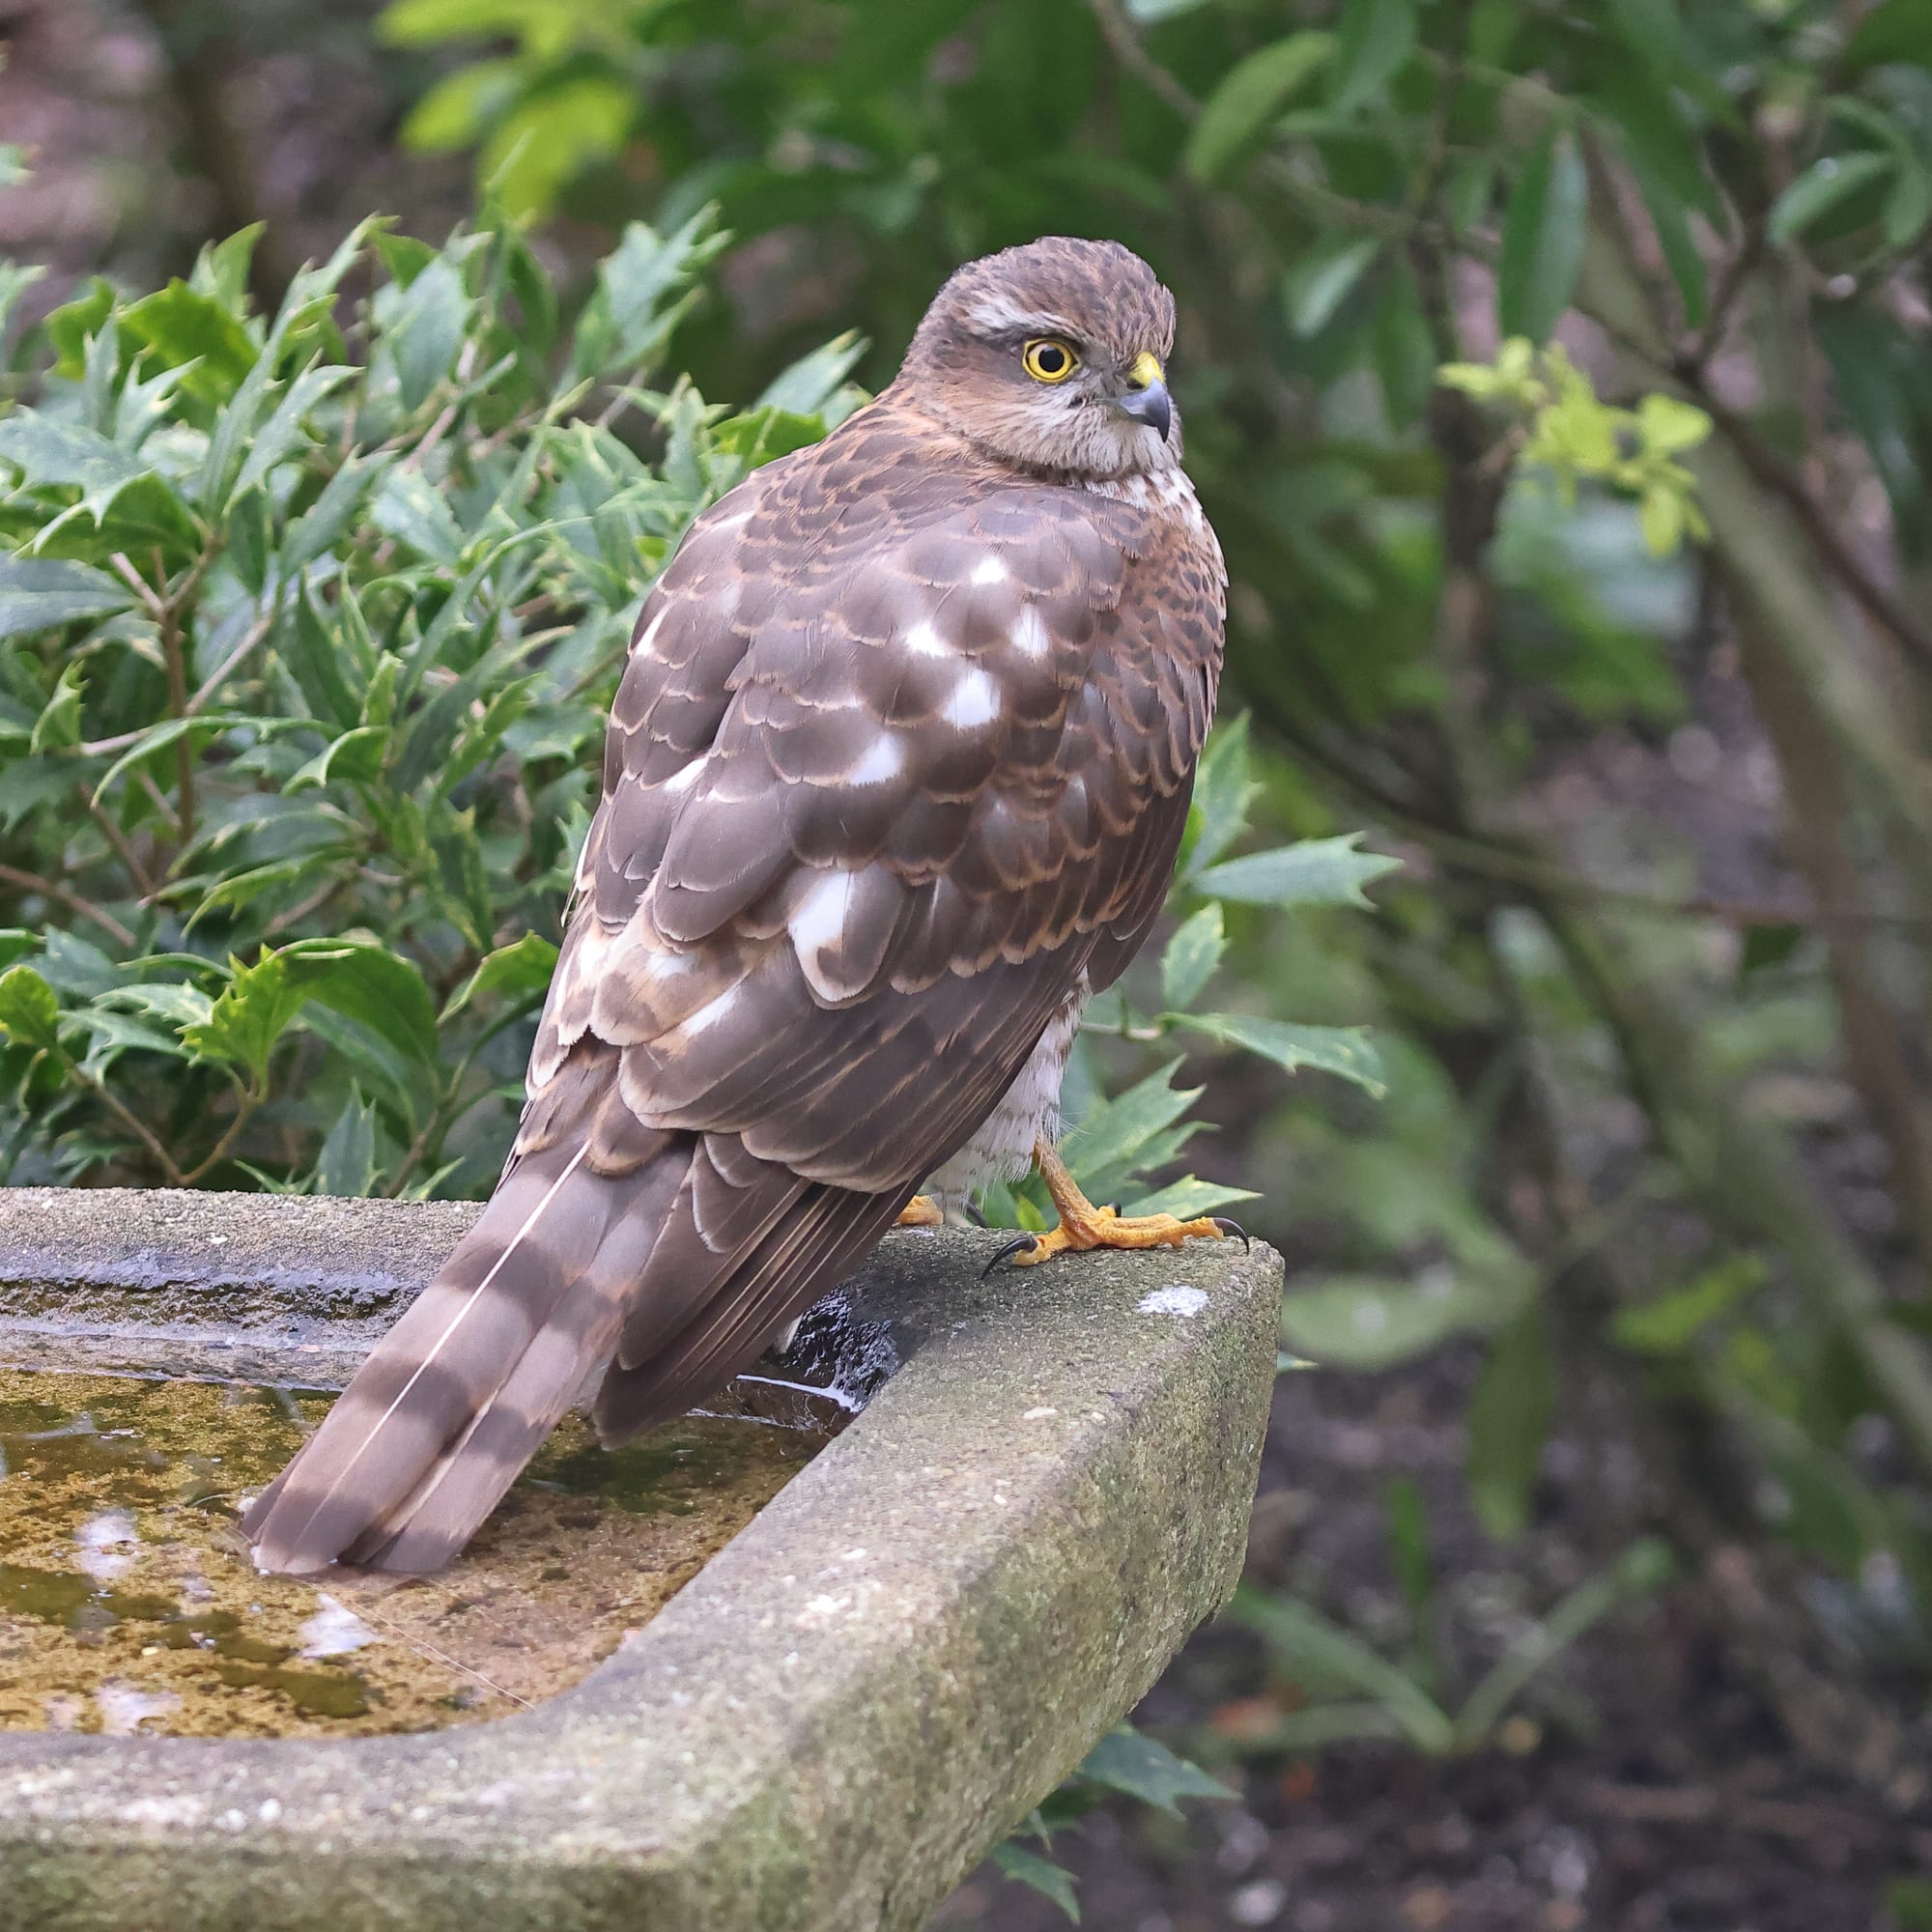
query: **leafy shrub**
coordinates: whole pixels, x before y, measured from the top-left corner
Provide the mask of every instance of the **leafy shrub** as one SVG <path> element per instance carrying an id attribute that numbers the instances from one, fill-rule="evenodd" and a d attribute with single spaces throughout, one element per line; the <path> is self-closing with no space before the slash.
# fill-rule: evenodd
<path id="1" fill-rule="evenodd" d="M 0 757 L 5 757 L 1 890 L 21 923 L 1 934 L 7 1166 L 15 1177 L 217 1183 L 344 1194 L 477 1191 L 499 1165 L 515 1119 L 530 1015 L 547 987 L 576 851 L 594 803 L 605 713 L 641 595 L 695 514 L 755 465 L 815 438 L 855 405 L 852 341 L 836 340 L 790 368 L 746 412 L 707 404 L 688 382 L 643 387 L 720 238 L 701 216 L 668 236 L 632 226 L 568 325 L 553 281 L 515 226 L 492 221 L 436 249 L 365 222 L 267 319 L 248 311 L 248 235 L 207 250 L 188 280 L 133 299 L 98 281 L 50 317 L 27 358 L 37 401 L 0 412 Z M 1359 1035 L 1193 1009 L 1222 951 L 1220 900 L 1347 901 L 1389 864 L 1337 840 L 1227 861 L 1248 805 L 1244 736 L 1236 727 L 1209 756 L 1184 877 L 1197 908 L 1165 952 L 1159 1017 L 1138 1022 L 1115 1000 L 1094 1023 L 1142 1045 L 1179 1030 L 1375 1085 L 1375 1058 Z M 1109 1196 L 1174 1159 L 1192 1130 L 1172 1060 L 1108 1102 L 1091 1093 L 1076 1160 Z M 1203 1211 L 1241 1193 L 1182 1180 L 1157 1203 Z M 347 332 L 335 318 L 346 288 L 369 290 Z"/>

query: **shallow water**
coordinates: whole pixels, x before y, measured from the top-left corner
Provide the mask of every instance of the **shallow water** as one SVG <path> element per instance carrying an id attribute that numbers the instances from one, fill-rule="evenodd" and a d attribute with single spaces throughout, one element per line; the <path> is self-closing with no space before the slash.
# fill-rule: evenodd
<path id="1" fill-rule="evenodd" d="M 417 1730 L 500 1716 L 574 1684 L 644 1622 L 810 1458 L 824 1438 L 752 1422 L 687 1416 L 614 1453 L 599 1449 L 582 1417 L 567 1418 L 464 1555 L 440 1577 L 416 1581 L 338 1570 L 314 1582 L 258 1576 L 236 1525 L 242 1500 L 267 1483 L 325 1411 L 331 1398 L 229 1386 L 0 1371 L 0 1728 L 188 1735 L 350 1735 Z"/>

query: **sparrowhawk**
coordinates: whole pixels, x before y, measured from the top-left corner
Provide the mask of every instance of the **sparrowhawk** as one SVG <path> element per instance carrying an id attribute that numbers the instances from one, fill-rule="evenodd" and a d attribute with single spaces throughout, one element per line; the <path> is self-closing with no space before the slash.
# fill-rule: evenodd
<path id="1" fill-rule="evenodd" d="M 440 1568 L 468 1540 L 593 1372 L 603 1370 L 594 1419 L 609 1443 L 680 1412 L 748 1365 L 895 1225 L 923 1180 L 951 1192 L 1041 1162 L 1062 1221 L 1018 1260 L 1098 1244 L 1143 1246 L 1217 1231 L 1214 1222 L 1120 1218 L 1084 1201 L 1052 1153 L 1061 1075 L 1084 1001 L 1122 975 L 1162 907 L 1215 697 L 1226 610 L 1222 555 L 1180 464 L 1180 427 L 1164 381 L 1175 305 L 1147 265 L 1120 244 L 1050 238 L 966 265 L 939 291 L 891 385 L 817 443 L 758 469 L 696 520 L 644 603 L 610 721 L 600 805 L 583 848 L 566 938 L 529 1063 L 526 1108 L 500 1185 L 470 1233 L 372 1355 L 305 1447 L 243 1518 L 262 1568 L 304 1573 L 340 1559 L 416 1573 Z"/>

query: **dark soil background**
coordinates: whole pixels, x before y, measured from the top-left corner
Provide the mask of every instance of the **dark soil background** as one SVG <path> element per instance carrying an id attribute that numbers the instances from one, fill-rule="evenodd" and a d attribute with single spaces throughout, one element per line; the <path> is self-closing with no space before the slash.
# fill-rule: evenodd
<path id="1" fill-rule="evenodd" d="M 1199 1633 L 1136 1717 L 1141 1725 L 1206 1758 L 1243 1794 L 1239 1806 L 1190 1803 L 1185 1828 L 1137 1805 L 1107 1806 L 1054 1841 L 1054 1856 L 1079 1875 L 1084 1924 L 1117 1932 L 1205 1932 L 1267 1925 L 1311 1932 L 1855 1932 L 1906 1925 L 1881 1907 L 1893 1880 L 1932 1871 L 1932 1784 L 1922 1744 L 1799 1661 L 1776 1686 L 1740 1676 L 1726 1633 L 1742 1622 L 1788 1622 L 1787 1584 L 1739 1545 L 1724 1550 L 1704 1584 L 1681 1584 L 1600 1626 L 1542 1679 L 1489 1750 L 1437 1764 L 1392 1746 L 1364 1745 L 1241 1764 L 1217 1757 L 1293 1691 L 1271 1682 L 1254 1642 L 1226 1619 Z M 1545 1608 L 1613 1548 L 1567 1478 L 1600 1451 L 1587 1430 L 1566 1429 L 1549 1444 L 1536 1527 L 1506 1568 L 1464 1511 L 1461 1414 L 1474 1364 L 1447 1351 L 1417 1370 L 1369 1378 L 1312 1373 L 1282 1378 L 1251 1536 L 1248 1580 L 1296 1585 L 1355 1631 L 1398 1639 L 1409 1621 L 1389 1562 L 1383 1492 L 1392 1475 L 1411 1474 L 1427 1494 L 1447 1639 L 1463 1678 L 1497 1653 L 1527 1608 Z M 984 1869 L 954 1894 L 936 1926 L 1037 1932 L 1065 1922 L 1053 1904 Z"/>

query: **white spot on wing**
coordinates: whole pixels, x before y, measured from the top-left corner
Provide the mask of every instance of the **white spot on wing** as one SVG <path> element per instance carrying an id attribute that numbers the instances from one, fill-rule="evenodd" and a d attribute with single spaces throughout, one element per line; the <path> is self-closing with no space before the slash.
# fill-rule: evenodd
<path id="1" fill-rule="evenodd" d="M 651 651 L 655 637 L 664 624 L 671 607 L 668 601 L 662 606 L 638 637 L 632 648 L 632 655 L 647 655 Z"/>
<path id="2" fill-rule="evenodd" d="M 702 774 L 708 763 L 708 754 L 693 760 L 662 782 L 662 789 L 668 792 L 680 793 L 693 786 Z"/>
<path id="3" fill-rule="evenodd" d="M 815 955 L 839 941 L 856 884 L 857 873 L 841 870 L 826 873 L 809 888 L 788 920 L 788 928 L 794 947 L 803 960 L 808 954 Z"/>
<path id="4" fill-rule="evenodd" d="M 726 1018 L 737 1004 L 740 996 L 740 986 L 735 983 L 695 1011 L 682 1022 L 678 1030 L 688 1036 L 696 1036 L 706 1032 Z"/>
<path id="5" fill-rule="evenodd" d="M 969 582 L 976 586 L 986 586 L 995 585 L 1006 581 L 1009 573 L 997 555 L 988 554 L 973 569 Z"/>
<path id="6" fill-rule="evenodd" d="M 889 734 L 880 734 L 848 775 L 848 782 L 861 785 L 886 782 L 898 775 L 903 767 L 903 753 L 896 740 Z"/>
<path id="7" fill-rule="evenodd" d="M 928 657 L 945 657 L 952 654 L 952 648 L 929 621 L 922 621 L 912 626 L 905 634 L 904 640 L 906 648 L 915 655 Z"/>
<path id="8" fill-rule="evenodd" d="M 1012 647 L 1026 656 L 1038 658 L 1049 651 L 1050 641 L 1043 618 L 1037 604 L 1028 603 L 1022 609 L 1014 624 L 1010 637 Z"/>
<path id="9" fill-rule="evenodd" d="M 961 730 L 977 729 L 992 722 L 999 716 L 999 689 L 994 680 L 983 671 L 973 668 L 962 675 L 943 709 L 942 716 L 947 723 Z"/>

